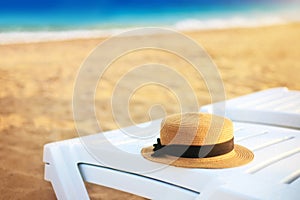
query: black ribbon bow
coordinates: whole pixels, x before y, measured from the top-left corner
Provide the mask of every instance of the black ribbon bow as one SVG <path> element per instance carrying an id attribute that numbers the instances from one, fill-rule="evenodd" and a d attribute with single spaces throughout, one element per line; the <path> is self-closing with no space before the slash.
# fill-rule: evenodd
<path id="1" fill-rule="evenodd" d="M 153 152 L 152 156 L 154 157 L 158 157 L 162 155 L 164 153 L 160 151 L 162 150 L 161 149 L 166 146 L 164 145 L 162 145 L 161 142 L 160 138 L 157 138 L 157 143 L 155 144 L 153 144 L 154 149 L 153 147 L 154 154 Z"/>

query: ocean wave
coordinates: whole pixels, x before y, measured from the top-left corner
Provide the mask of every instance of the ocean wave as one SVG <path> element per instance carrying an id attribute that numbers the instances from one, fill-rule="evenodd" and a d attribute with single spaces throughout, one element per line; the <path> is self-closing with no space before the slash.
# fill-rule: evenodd
<path id="1" fill-rule="evenodd" d="M 216 29 L 236 28 L 241 27 L 255 27 L 264 26 L 287 23 L 288 21 L 280 17 L 276 16 L 267 16 L 269 17 L 257 18 L 233 17 L 228 19 L 209 19 L 205 20 L 193 19 L 185 19 L 177 22 L 173 27 L 178 30 L 195 30 Z"/>
<path id="2" fill-rule="evenodd" d="M 11 32 L 4 32 L 0 33 L 0 44 L 7 44 L 28 43 L 44 42 L 49 41 L 60 41 L 78 39 L 82 39 L 106 37 L 125 31 L 125 29 L 116 29 L 90 30 L 86 29 L 88 30 L 78 30 L 56 31 L 25 31 L 17 32 L 19 31 Z"/>
<path id="3" fill-rule="evenodd" d="M 77 30 L 51 31 L 38 31 L 4 32 L 0 33 L 0 44 L 32 43 L 40 42 L 53 41 L 60 41 L 78 39 L 98 38 L 103 37 L 108 37 L 126 31 L 135 27 L 130 28 L 116 29 L 101 29 L 93 30 L 95 29 Z M 300 21 L 300 19 L 294 18 L 291 21 L 291 18 L 285 18 L 278 16 L 267 16 L 254 18 L 254 17 L 237 17 L 225 18 L 212 18 L 203 20 L 194 18 L 189 18 L 181 20 L 176 22 L 172 25 L 167 25 L 162 27 L 174 29 L 180 31 L 200 30 L 217 29 L 222 29 L 242 27 L 255 27 L 272 25 L 279 24 L 284 24 L 293 21 Z"/>
<path id="4" fill-rule="evenodd" d="M 31 31 L 13 32 L 0 32 L 0 45 L 10 44 L 31 43 L 45 42 L 56 41 L 62 41 L 80 39 L 86 39 L 103 38 L 110 37 L 114 35 L 117 35 L 124 32 L 143 27 L 127 27 L 129 28 L 115 29 L 105 29 L 91 30 L 87 29 L 83 30 L 75 30 L 53 31 L 35 31 L 29 32 Z M 145 31 L 139 31 L 134 33 L 126 34 L 127 36 L 148 35 L 161 34 L 158 32 L 152 32 L 154 31 L 149 32 L 149 29 L 145 29 Z"/>

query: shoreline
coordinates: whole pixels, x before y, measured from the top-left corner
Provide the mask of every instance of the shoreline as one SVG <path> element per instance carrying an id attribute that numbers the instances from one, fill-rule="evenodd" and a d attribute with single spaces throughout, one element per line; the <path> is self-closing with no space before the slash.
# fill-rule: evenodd
<path id="1" fill-rule="evenodd" d="M 0 32 L 0 45 L 21 44 L 39 43 L 50 42 L 68 41 L 75 40 L 102 39 L 114 36 L 127 31 L 136 29 L 144 27 L 131 27 L 133 28 L 113 29 L 92 29 L 70 30 L 46 31 L 22 31 L 4 32 Z M 184 20 L 187 22 L 182 25 L 167 27 L 163 27 L 157 26 L 157 28 L 165 28 L 180 32 L 193 32 L 218 31 L 236 29 L 250 29 L 279 26 L 286 26 L 300 23 L 300 21 L 292 21 L 286 22 L 278 20 L 273 21 L 268 21 L 257 24 L 256 23 L 241 25 L 245 22 L 238 19 L 236 19 L 238 24 L 226 24 L 220 25 L 223 21 L 214 21 L 215 25 L 201 24 L 197 21 L 191 20 Z"/>

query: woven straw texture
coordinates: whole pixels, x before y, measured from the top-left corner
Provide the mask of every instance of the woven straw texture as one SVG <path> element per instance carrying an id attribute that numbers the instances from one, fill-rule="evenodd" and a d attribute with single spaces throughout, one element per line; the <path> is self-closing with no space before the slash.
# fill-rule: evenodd
<path id="1" fill-rule="evenodd" d="M 207 145 L 221 143 L 230 140 L 233 136 L 233 127 L 232 123 L 229 119 L 221 117 L 214 115 L 203 113 L 186 113 L 184 114 L 177 114 L 167 117 L 162 121 L 161 125 L 160 138 L 163 145 L 173 144 L 196 145 Z"/>
<path id="2" fill-rule="evenodd" d="M 233 138 L 233 125 L 230 119 L 210 114 L 202 113 L 186 113 L 184 114 L 177 114 L 167 117 L 162 121 L 161 126 L 160 138 L 163 145 L 173 144 L 196 145 L 201 145 L 216 144 L 228 141 Z M 175 166 L 179 167 L 196 168 L 227 168 L 240 166 L 248 163 L 253 160 L 254 156 L 250 150 L 242 146 L 234 144 L 234 148 L 231 152 L 218 156 L 206 158 L 184 158 L 167 155 L 163 155 L 159 157 L 150 156 L 153 154 L 153 146 L 143 148 L 141 152 L 143 157 L 151 161 Z"/>

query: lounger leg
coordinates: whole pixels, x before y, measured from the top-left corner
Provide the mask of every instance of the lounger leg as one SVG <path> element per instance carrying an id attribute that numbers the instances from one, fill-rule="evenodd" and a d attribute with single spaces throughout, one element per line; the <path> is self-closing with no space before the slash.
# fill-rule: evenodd
<path id="1" fill-rule="evenodd" d="M 74 161 L 73 157 L 66 152 L 64 152 L 60 149 L 54 148 L 47 148 L 46 144 L 44 152 L 45 172 L 45 179 L 51 182 L 55 192 L 58 199 L 63 200 L 84 200 L 89 198 L 87 191 L 85 187 L 84 182 L 79 170 L 77 161 Z"/>

